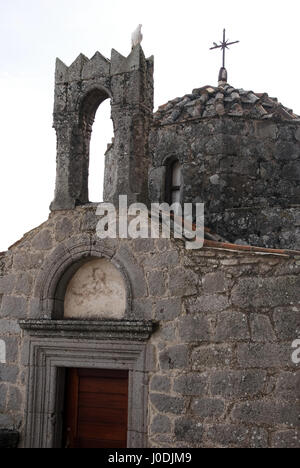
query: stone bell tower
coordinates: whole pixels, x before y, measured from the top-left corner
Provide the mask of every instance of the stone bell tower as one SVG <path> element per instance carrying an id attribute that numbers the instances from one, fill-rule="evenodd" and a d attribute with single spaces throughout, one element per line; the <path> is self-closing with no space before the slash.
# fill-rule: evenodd
<path id="1" fill-rule="evenodd" d="M 56 65 L 54 115 L 54 126 L 57 136 L 57 167 L 55 197 L 51 205 L 51 211 L 74 209 L 77 205 L 83 205 L 89 203 L 88 186 L 89 162 L 89 151 L 92 127 L 97 109 L 105 99 L 111 99 L 112 118 L 114 129 L 114 138 L 106 153 L 104 199 L 108 202 L 117 203 L 119 194 L 128 195 L 129 202 L 148 202 L 148 170 L 149 166 L 148 149 L 148 137 L 153 114 L 153 58 L 146 59 L 141 46 L 137 45 L 126 59 L 114 49 L 110 61 L 98 52 L 90 60 L 81 53 L 69 68 L 58 58 Z"/>

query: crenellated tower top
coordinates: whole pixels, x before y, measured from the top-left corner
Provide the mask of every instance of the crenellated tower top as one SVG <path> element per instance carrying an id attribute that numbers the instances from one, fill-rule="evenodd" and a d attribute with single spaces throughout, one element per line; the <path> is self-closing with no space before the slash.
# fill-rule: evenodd
<path id="1" fill-rule="evenodd" d="M 106 154 L 106 168 L 104 194 L 105 201 L 116 202 L 119 194 L 126 194 L 133 201 L 148 202 L 147 182 L 148 162 L 148 133 L 153 114 L 153 57 L 146 59 L 141 45 L 136 45 L 127 58 L 113 49 L 110 60 L 98 52 L 90 59 L 81 53 L 68 68 L 59 58 L 56 62 L 54 114 L 54 125 L 57 135 L 57 170 L 55 198 L 51 206 L 51 211 L 71 209 L 89 202 L 88 191 L 89 150 L 92 127 L 97 109 L 105 99 L 111 99 L 112 117 L 114 128 L 114 143 Z"/>

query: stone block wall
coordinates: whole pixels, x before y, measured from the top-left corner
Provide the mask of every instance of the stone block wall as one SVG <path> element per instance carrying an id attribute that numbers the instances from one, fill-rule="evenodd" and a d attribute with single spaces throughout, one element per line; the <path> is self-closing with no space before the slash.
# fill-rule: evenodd
<path id="1" fill-rule="evenodd" d="M 20 319 L 49 319 L 40 302 L 40 274 L 48 274 L 49 258 L 58 260 L 73 248 L 80 252 L 80 244 L 89 242 L 91 254 L 95 245 L 101 245 L 126 271 L 132 290 L 131 320 L 152 320 L 157 322 L 157 329 L 150 340 L 155 358 L 148 375 L 148 424 L 149 446 L 157 447 L 299 447 L 299 367 L 292 362 L 292 342 L 300 336 L 300 255 L 292 254 L 270 255 L 240 251 L 230 251 L 220 247 L 206 247 L 198 251 L 186 251 L 181 241 L 165 240 L 96 240 L 95 233 L 97 221 L 94 205 L 51 214 L 47 222 L 27 235 L 0 258 L 0 339 L 6 342 L 7 362 L 0 365 L 0 428 L 20 430 L 20 447 L 24 438 L 24 419 L 28 370 L 28 343 L 25 332 L 20 330 L 18 323 Z"/>
<path id="2" fill-rule="evenodd" d="M 150 402 L 151 414 L 150 439 L 152 446 L 203 447 L 299 447 L 299 416 L 300 376 L 299 369 L 291 360 L 291 344 L 300 333 L 299 282 L 300 262 L 296 260 L 236 253 L 206 250 L 184 256 L 185 270 L 178 266 L 169 276 L 169 285 L 176 284 L 186 285 L 188 296 L 174 288 L 173 295 L 180 295 L 181 312 L 170 320 L 161 322 L 161 327 L 153 338 L 157 351 L 157 367 L 150 380 Z M 164 317 L 162 306 L 158 304 L 160 317 Z M 186 266 L 191 271 L 186 276 Z"/>
<path id="3" fill-rule="evenodd" d="M 137 45 L 131 52 L 127 58 L 112 49 L 111 61 L 98 52 L 90 59 L 81 54 L 68 68 L 59 58 L 56 63 L 54 113 L 54 126 L 57 136 L 57 164 L 55 198 L 51 205 L 51 211 L 74 209 L 77 205 L 89 204 L 88 182 L 89 176 L 89 155 L 90 141 L 95 115 L 102 102 L 109 98 L 111 102 L 111 116 L 114 128 L 114 137 L 106 154 L 106 163 L 104 187 L 104 200 L 117 204 L 119 195 L 127 194 L 130 202 L 141 202 L 148 203 L 148 184 L 147 178 L 149 162 L 148 153 L 148 136 L 153 113 L 153 56 L 146 60 L 141 46 Z"/>
<path id="4" fill-rule="evenodd" d="M 196 119 L 178 123 L 157 124 L 153 127 L 150 139 L 150 147 L 152 154 L 152 169 L 150 173 L 150 194 L 154 203 L 160 196 L 161 200 L 165 197 L 164 188 L 165 170 L 169 158 L 177 159 L 181 162 L 183 171 L 183 202 L 205 202 L 206 225 L 228 241 L 273 248 L 300 249 L 300 136 L 299 123 L 290 121 L 280 122 L 237 117 L 225 117 L 221 118 Z"/>

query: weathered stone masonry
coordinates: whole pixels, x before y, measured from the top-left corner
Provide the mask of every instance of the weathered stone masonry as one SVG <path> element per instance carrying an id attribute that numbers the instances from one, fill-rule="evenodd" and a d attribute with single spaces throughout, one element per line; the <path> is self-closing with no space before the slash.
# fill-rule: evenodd
<path id="1" fill-rule="evenodd" d="M 165 240 L 149 240 L 127 241 L 100 242 L 103 251 L 110 251 L 126 269 L 132 286 L 132 306 L 131 319 L 156 321 L 160 326 L 149 341 L 153 349 L 154 359 L 145 384 L 149 381 L 148 430 L 150 446 L 172 447 L 189 446 L 211 446 L 274 447 L 299 446 L 299 371 L 291 359 L 291 343 L 298 335 L 300 327 L 299 289 L 300 285 L 300 256 L 264 255 L 205 248 L 201 251 L 187 253 L 183 245 Z M 1 337 L 7 342 L 7 366 L 1 366 L 1 427 L 21 429 L 21 442 L 24 437 L 24 416 L 28 370 L 28 355 L 26 333 L 21 331 L 18 325 L 19 319 L 42 319 L 40 299 L 37 293 L 37 281 L 53 252 L 60 256 L 73 245 L 87 242 L 99 244 L 94 235 L 93 208 L 78 208 L 73 212 L 54 213 L 43 226 L 30 233 L 2 258 L 0 286 L 1 296 Z"/>
<path id="2" fill-rule="evenodd" d="M 300 251 L 287 249 L 299 249 L 299 118 L 267 96 L 236 90 L 223 83 L 219 88 L 205 87 L 163 106 L 153 118 L 153 59 L 146 60 L 139 45 L 126 59 L 113 50 L 111 61 L 97 53 L 90 61 L 81 54 L 70 68 L 57 61 L 54 123 L 58 140 L 56 193 L 48 220 L 0 255 L 0 339 L 6 343 L 6 364 L 0 364 L 0 446 L 15 446 L 19 432 L 19 447 L 55 447 L 61 444 L 61 415 L 65 368 L 80 366 L 128 369 L 130 373 L 128 443 L 130 447 L 249 447 L 288 448 L 300 446 L 299 423 L 299 366 L 292 362 L 292 342 L 300 336 Z M 111 98 L 115 137 L 106 154 L 105 200 L 116 203 L 119 194 L 127 194 L 130 201 L 164 201 L 166 173 L 169 159 L 178 159 L 183 167 L 183 201 L 204 201 L 207 206 L 208 226 L 229 242 L 258 245 L 262 249 L 206 240 L 204 249 L 189 252 L 180 240 L 152 239 L 100 241 L 96 236 L 96 206 L 88 203 L 88 174 L 89 141 L 93 118 L 98 106 L 105 98 Z M 109 309 L 102 320 L 65 320 L 64 315 L 64 298 L 69 281 L 84 263 L 96 258 L 106 258 L 120 271 L 126 290 L 126 307 L 123 318 L 112 322 Z"/>
<path id="3" fill-rule="evenodd" d="M 265 94 L 261 96 L 250 91 L 237 90 L 226 84 L 217 88 L 205 86 L 182 98 L 178 98 L 161 107 L 155 115 L 154 124 L 151 134 L 152 169 L 150 173 L 152 202 L 164 197 L 164 180 L 167 161 L 171 158 L 180 161 L 183 169 L 183 201 L 188 202 L 200 202 L 205 203 L 207 225 L 230 242 L 236 242 L 264 247 L 300 249 L 299 221 L 300 217 L 300 160 L 300 137 L 299 118 Z"/>
<path id="4" fill-rule="evenodd" d="M 117 203 L 119 194 L 127 194 L 130 202 L 148 202 L 148 180 L 147 176 L 149 164 L 148 151 L 148 134 L 153 111 L 153 57 L 146 60 L 142 49 L 138 45 L 126 59 L 114 49 L 110 61 L 97 52 L 91 60 L 81 54 L 69 68 L 57 58 L 55 82 L 54 125 L 57 136 L 57 169 L 55 198 L 51 206 L 52 210 L 70 209 L 88 202 L 89 147 L 94 117 L 99 106 L 106 99 L 111 99 L 112 117 L 114 128 L 114 140 L 107 150 L 104 189 L 104 200 Z"/>

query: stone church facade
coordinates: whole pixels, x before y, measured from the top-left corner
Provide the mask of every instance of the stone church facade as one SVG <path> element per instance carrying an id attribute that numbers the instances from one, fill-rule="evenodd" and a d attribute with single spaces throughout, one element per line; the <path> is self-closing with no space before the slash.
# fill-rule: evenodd
<path id="1" fill-rule="evenodd" d="M 153 114 L 153 58 L 146 59 L 139 44 L 126 59 L 113 49 L 110 61 L 98 53 L 90 60 L 81 54 L 69 68 L 58 59 L 56 70 L 54 125 L 57 135 L 57 173 L 55 195 L 48 220 L 0 255 L 0 342 L 5 344 L 5 362 L 0 363 L 0 445 L 39 448 L 79 446 L 118 447 L 140 448 L 145 447 L 188 448 L 192 447 L 299 448 L 299 366 L 292 361 L 292 343 L 300 336 L 300 118 L 269 96 L 233 88 L 224 81 L 216 87 L 206 86 L 168 103 Z M 205 203 L 206 224 L 204 248 L 188 251 L 180 239 L 99 239 L 96 234 L 97 206 L 88 202 L 89 145 L 95 112 L 105 99 L 111 99 L 114 138 L 106 153 L 104 199 L 117 205 L 119 195 L 128 195 L 128 202 L 152 203 L 178 200 Z M 104 403 L 95 397 L 100 380 L 124 383 L 124 391 L 114 394 L 118 385 L 111 384 L 104 423 L 92 417 Z M 87 394 L 94 397 L 82 402 Z"/>

